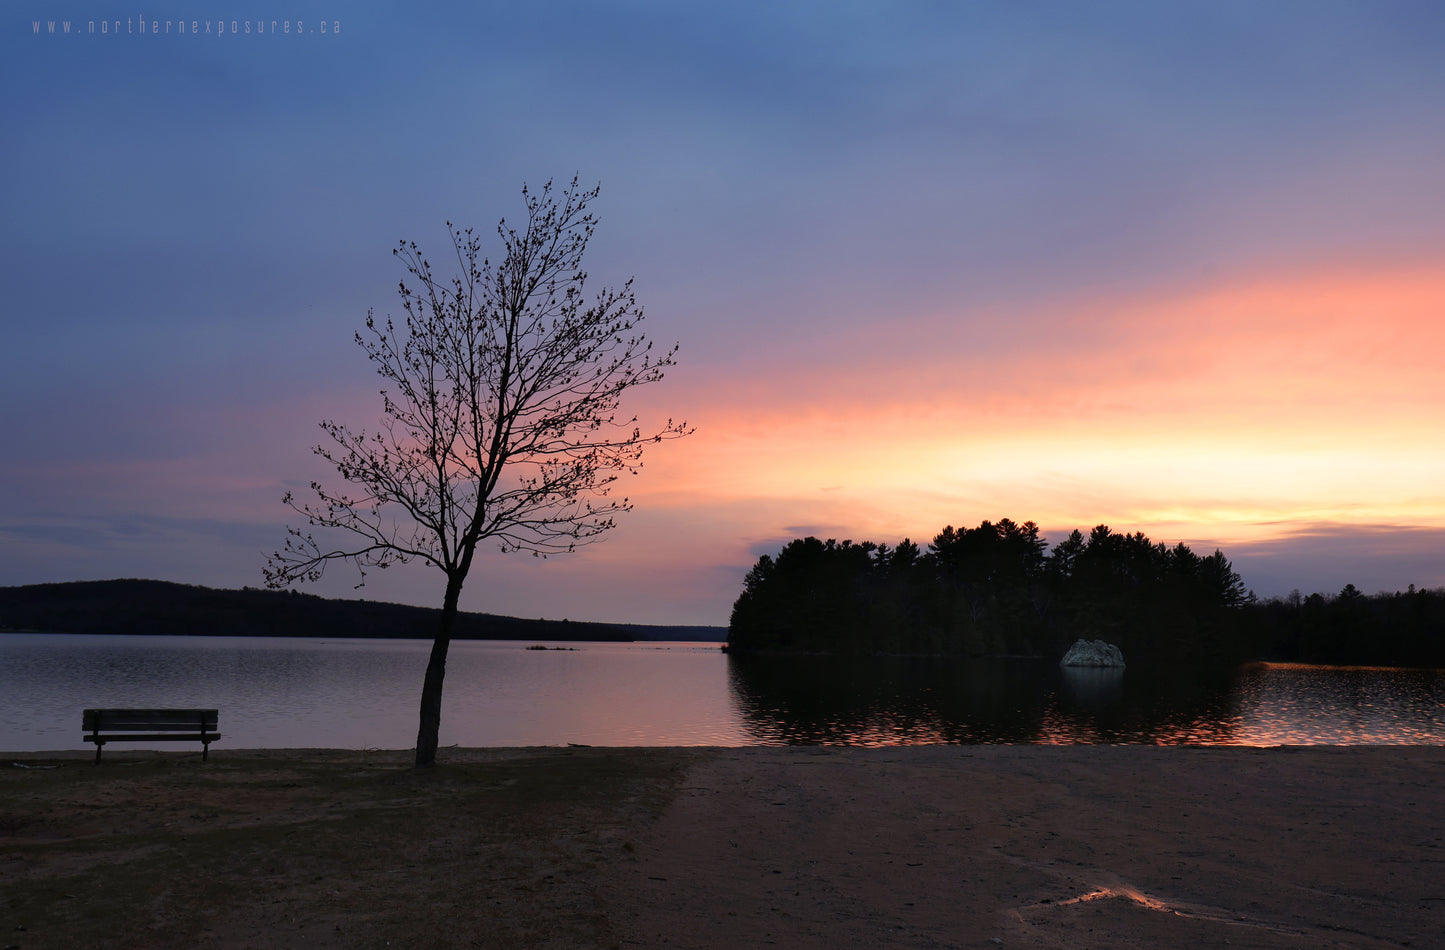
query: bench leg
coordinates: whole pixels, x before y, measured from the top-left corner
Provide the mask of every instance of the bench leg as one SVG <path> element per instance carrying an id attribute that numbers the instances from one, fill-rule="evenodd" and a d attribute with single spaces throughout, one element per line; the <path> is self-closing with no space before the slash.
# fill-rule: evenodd
<path id="1" fill-rule="evenodd" d="M 99 742 L 96 742 L 96 755 L 94 765 L 99 766 L 101 759 L 101 755 L 103 743 Z"/>
<path id="2" fill-rule="evenodd" d="M 203 742 L 203 761 L 208 761 L 208 754 L 209 742 Z"/>

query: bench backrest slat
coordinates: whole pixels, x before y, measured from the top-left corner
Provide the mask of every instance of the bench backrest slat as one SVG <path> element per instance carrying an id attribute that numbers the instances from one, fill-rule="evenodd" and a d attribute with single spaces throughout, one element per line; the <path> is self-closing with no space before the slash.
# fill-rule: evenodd
<path id="1" fill-rule="evenodd" d="M 186 709 L 85 709 L 83 713 L 83 729 L 87 731 L 185 731 L 189 730 L 212 731 L 218 727 L 218 710 Z"/>

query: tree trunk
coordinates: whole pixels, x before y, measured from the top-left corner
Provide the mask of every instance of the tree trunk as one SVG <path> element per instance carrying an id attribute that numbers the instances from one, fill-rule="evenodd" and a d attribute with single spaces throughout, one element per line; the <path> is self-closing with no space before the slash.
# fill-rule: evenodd
<path id="1" fill-rule="evenodd" d="M 415 768 L 424 769 L 434 766 L 438 744 L 442 697 L 447 655 L 457 613 L 462 581 L 460 576 L 449 576 L 444 603 L 425 675 L 420 708 L 420 720 L 415 755 Z"/>

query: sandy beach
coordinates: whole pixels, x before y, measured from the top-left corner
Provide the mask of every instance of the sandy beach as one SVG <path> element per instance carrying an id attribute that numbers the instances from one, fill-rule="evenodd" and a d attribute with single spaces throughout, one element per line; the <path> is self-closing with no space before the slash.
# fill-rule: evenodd
<path id="1" fill-rule="evenodd" d="M 0 947 L 413 947 L 1184 948 L 1445 947 L 1445 750 L 1439 747 L 1226 749 L 1219 748 L 966 746 L 871 749 L 446 749 L 434 771 L 413 773 L 406 752 L 234 751 L 215 746 L 207 764 L 196 753 L 111 751 L 98 769 L 86 753 L 0 753 Z"/>

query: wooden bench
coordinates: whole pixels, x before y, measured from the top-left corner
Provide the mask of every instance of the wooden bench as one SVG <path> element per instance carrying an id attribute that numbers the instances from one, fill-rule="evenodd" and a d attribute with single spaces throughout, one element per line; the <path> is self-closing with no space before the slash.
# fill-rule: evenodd
<path id="1" fill-rule="evenodd" d="M 96 765 L 100 762 L 102 747 L 106 742 L 121 741 L 200 741 L 203 745 L 203 760 L 207 760 L 209 743 L 222 737 L 216 730 L 218 726 L 218 709 L 85 709 L 83 713 L 84 740 L 96 743 Z"/>

